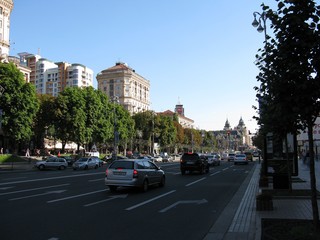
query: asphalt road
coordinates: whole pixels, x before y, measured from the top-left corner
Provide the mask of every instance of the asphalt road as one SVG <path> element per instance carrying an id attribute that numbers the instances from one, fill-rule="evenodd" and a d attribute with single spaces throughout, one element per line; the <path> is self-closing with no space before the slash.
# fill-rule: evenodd
<path id="1" fill-rule="evenodd" d="M 181 176 L 178 163 L 169 163 L 159 164 L 166 173 L 167 178 L 165 187 L 161 188 L 155 187 L 144 193 L 134 189 L 120 188 L 116 193 L 112 193 L 104 185 L 104 178 L 105 166 L 96 170 L 76 171 L 69 169 L 62 171 L 54 170 L 42 171 L 34 170 L 26 172 L 0 174 L 0 227 L 1 239 L 6 240 L 14 239 L 47 240 L 80 240 L 95 239 L 122 240 L 131 239 L 147 240 L 167 239 L 184 240 L 188 239 L 197 240 L 203 239 L 236 192 L 250 171 L 254 163 L 247 165 L 236 165 L 226 162 L 222 162 L 221 166 L 210 168 L 210 173 L 201 175 L 195 173 Z"/>

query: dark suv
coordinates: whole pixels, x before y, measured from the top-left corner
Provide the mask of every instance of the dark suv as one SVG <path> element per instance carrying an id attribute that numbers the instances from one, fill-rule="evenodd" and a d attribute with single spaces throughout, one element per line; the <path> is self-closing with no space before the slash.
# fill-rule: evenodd
<path id="1" fill-rule="evenodd" d="M 195 153 L 184 153 L 181 158 L 180 160 L 180 164 L 181 174 L 184 175 L 186 171 L 189 171 L 190 173 L 193 171 L 199 171 L 201 175 L 202 174 L 205 172 L 208 173 L 209 171 L 209 167 L 208 160 L 204 157 L 200 157 L 199 154 Z"/>

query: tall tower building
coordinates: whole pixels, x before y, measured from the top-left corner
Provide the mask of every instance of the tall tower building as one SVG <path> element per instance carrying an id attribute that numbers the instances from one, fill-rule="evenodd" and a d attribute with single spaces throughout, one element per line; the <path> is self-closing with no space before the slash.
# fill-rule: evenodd
<path id="1" fill-rule="evenodd" d="M 12 11 L 13 7 L 13 0 L 0 0 L 0 60 L 1 62 L 6 61 L 9 55 L 10 43 L 10 37 L 9 39 L 10 33 L 10 15 Z"/>
<path id="2" fill-rule="evenodd" d="M 132 114 L 144 111 L 149 110 L 150 106 L 150 82 L 146 79 L 135 72 L 135 70 L 131 68 L 125 63 L 117 62 L 115 66 L 109 68 L 104 70 L 99 73 L 96 78 L 98 82 L 98 89 L 105 93 L 111 99 L 114 97 L 118 97 L 121 105 Z"/>

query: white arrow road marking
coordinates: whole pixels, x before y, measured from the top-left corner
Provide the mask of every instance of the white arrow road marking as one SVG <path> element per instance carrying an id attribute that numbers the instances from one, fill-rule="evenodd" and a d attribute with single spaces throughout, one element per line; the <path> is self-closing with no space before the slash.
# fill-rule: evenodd
<path id="1" fill-rule="evenodd" d="M 123 198 L 123 199 L 127 197 L 128 195 L 129 194 L 125 194 L 123 195 L 119 195 L 113 196 L 107 199 L 92 203 L 84 205 L 84 207 L 88 207 L 91 206 L 105 202 L 113 200 L 119 198 Z"/>
<path id="2" fill-rule="evenodd" d="M 5 195 L 7 195 L 12 194 L 25 192 L 38 190 L 51 188 L 64 186 L 71 185 L 69 184 L 62 184 L 60 185 L 56 185 L 44 187 L 29 189 L 17 191 L 2 193 L 1 192 L 0 196 Z"/>
<path id="3" fill-rule="evenodd" d="M 52 194 L 59 194 L 66 191 L 67 190 L 57 190 L 55 191 L 51 191 L 44 193 L 31 195 L 17 198 L 9 199 L 11 201 L 19 200 L 29 198 L 41 196 Z"/>
<path id="4" fill-rule="evenodd" d="M 96 194 L 95 193 L 107 191 L 105 188 L 104 190 L 100 190 L 96 191 L 83 194 L 72 196 L 59 199 L 48 201 L 47 202 L 47 203 L 51 203 L 65 200 L 76 198 L 92 194 Z"/>
<path id="5" fill-rule="evenodd" d="M 150 199 L 139 204 L 133 206 L 126 209 L 124 209 L 129 211 L 141 206 L 153 201 L 165 196 L 170 194 L 176 191 L 177 190 L 173 190 L 171 191 L 166 193 L 158 196 L 154 198 Z"/>
<path id="6" fill-rule="evenodd" d="M 163 213 L 171 209 L 172 208 L 173 208 L 180 204 L 196 204 L 198 205 L 203 204 L 209 202 L 205 199 L 201 199 L 203 200 L 191 200 L 179 201 L 171 205 L 166 208 L 163 209 L 158 212 Z"/>

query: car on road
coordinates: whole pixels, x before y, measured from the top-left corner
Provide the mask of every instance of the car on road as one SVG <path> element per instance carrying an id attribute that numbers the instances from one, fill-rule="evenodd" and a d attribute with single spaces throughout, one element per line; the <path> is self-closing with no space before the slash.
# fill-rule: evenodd
<path id="1" fill-rule="evenodd" d="M 228 161 L 234 161 L 236 154 L 234 153 L 229 153 L 228 156 Z"/>
<path id="2" fill-rule="evenodd" d="M 63 170 L 67 168 L 68 167 L 68 163 L 67 162 L 64 158 L 54 157 L 48 157 L 46 160 L 42 161 L 37 161 L 34 166 L 34 167 L 40 169 L 38 170 L 50 169 L 54 169 Z"/>
<path id="3" fill-rule="evenodd" d="M 105 179 L 105 185 L 108 186 L 111 192 L 115 192 L 118 187 L 129 187 L 140 188 L 142 191 L 146 192 L 150 186 L 157 185 L 161 187 L 165 185 L 166 178 L 165 173 L 162 169 L 153 162 L 147 159 L 128 159 L 126 160 L 116 160 L 110 164 L 106 170 Z"/>
<path id="4" fill-rule="evenodd" d="M 180 167 L 181 173 L 183 176 L 186 172 L 187 171 L 190 173 L 194 171 L 198 171 L 201 174 L 205 173 L 203 172 L 209 173 L 209 165 L 208 161 L 206 157 L 201 157 L 199 154 L 195 153 L 185 153 L 181 156 L 180 163 Z"/>
<path id="5" fill-rule="evenodd" d="M 221 160 L 220 162 L 220 157 L 216 155 L 213 155 L 210 154 L 206 155 L 206 156 L 208 160 L 209 165 L 212 166 L 220 166 Z"/>
<path id="6" fill-rule="evenodd" d="M 81 169 L 86 170 L 92 168 L 96 169 L 97 168 L 99 167 L 99 163 L 97 162 L 96 157 L 83 157 L 74 162 L 72 166 L 73 170 Z"/>
<path id="7" fill-rule="evenodd" d="M 253 161 L 253 153 L 248 151 L 249 152 L 244 152 L 244 153 L 247 157 L 248 162 L 249 161 Z"/>
<path id="8" fill-rule="evenodd" d="M 239 164 L 248 164 L 248 160 L 246 154 L 236 154 L 234 160 L 234 165 Z"/>

